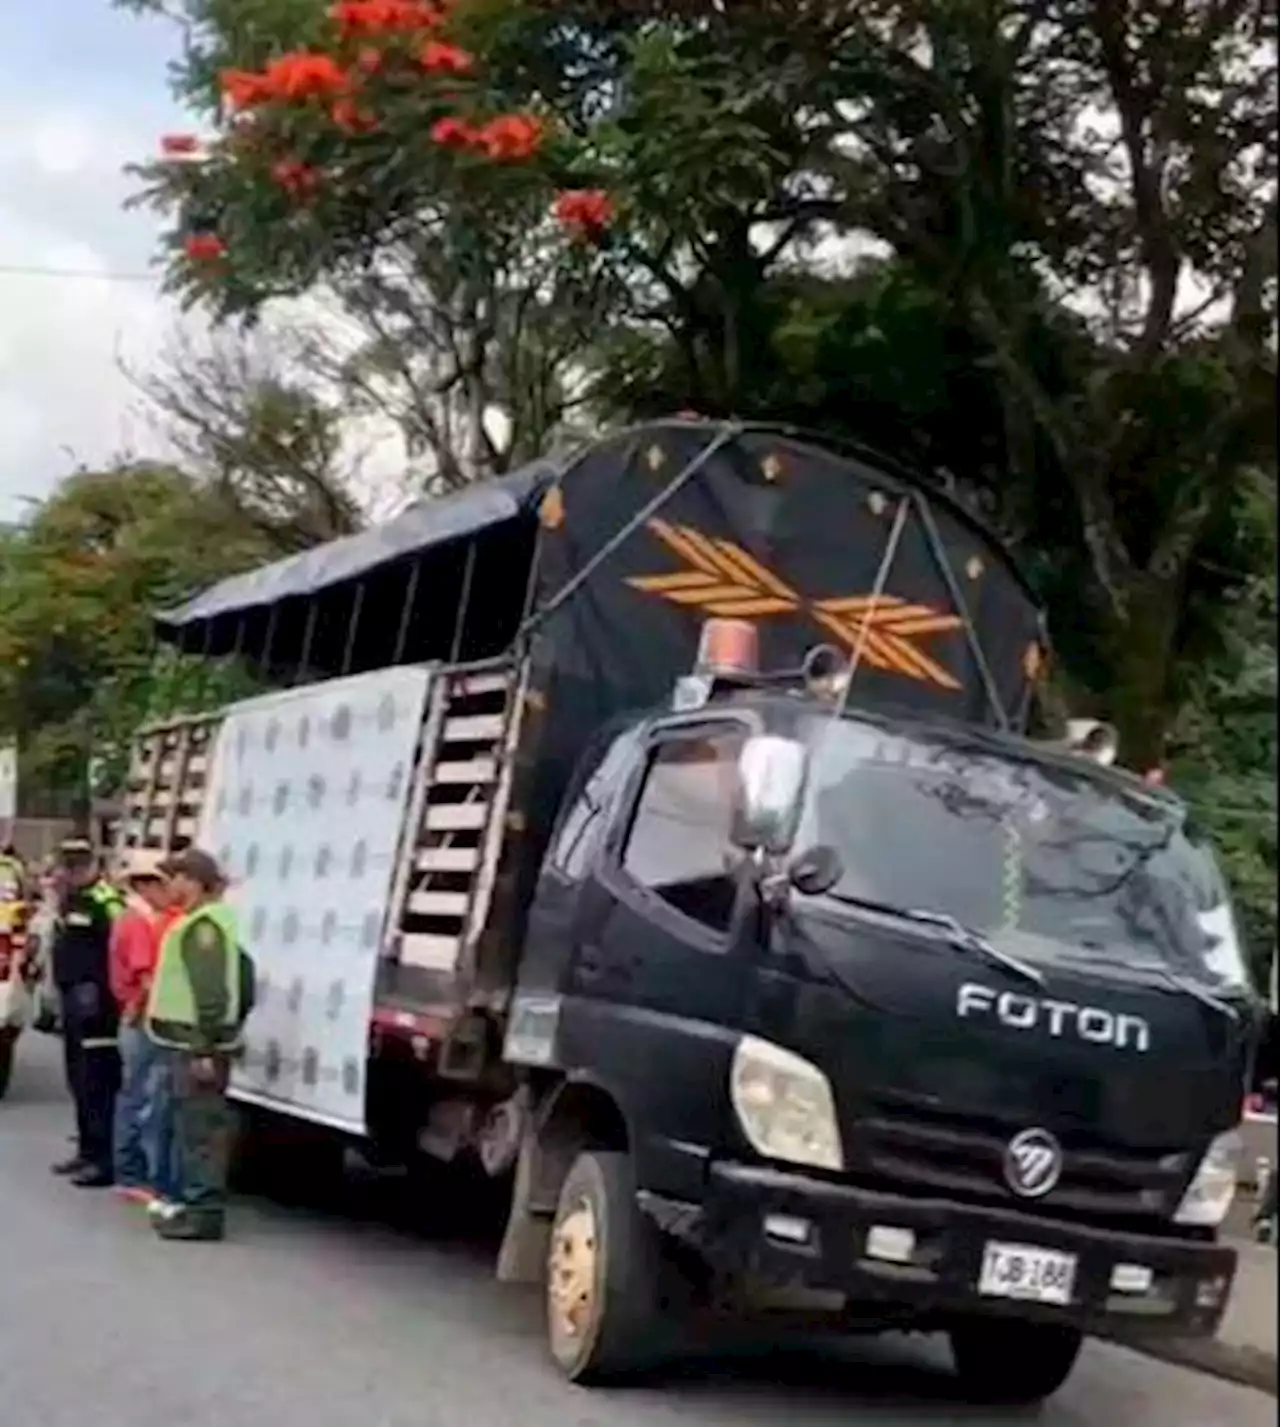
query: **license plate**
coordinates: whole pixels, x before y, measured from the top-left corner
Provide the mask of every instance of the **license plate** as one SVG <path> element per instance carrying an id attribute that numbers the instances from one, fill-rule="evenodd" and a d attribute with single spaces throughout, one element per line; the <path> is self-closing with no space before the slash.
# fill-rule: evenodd
<path id="1" fill-rule="evenodd" d="M 985 1247 L 978 1289 L 983 1296 L 1068 1306 L 1072 1300 L 1077 1265 L 1077 1256 L 1029 1246 L 994 1242 L 989 1242 Z"/>

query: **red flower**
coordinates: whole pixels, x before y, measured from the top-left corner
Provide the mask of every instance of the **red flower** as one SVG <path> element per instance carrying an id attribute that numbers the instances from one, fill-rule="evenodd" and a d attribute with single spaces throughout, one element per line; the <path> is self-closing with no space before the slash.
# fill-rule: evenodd
<path id="1" fill-rule="evenodd" d="M 277 161 L 272 167 L 272 177 L 291 197 L 304 199 L 312 194 L 319 185 L 320 174 L 317 169 L 299 160 L 286 158 Z"/>
<path id="2" fill-rule="evenodd" d="M 474 67 L 474 57 L 463 48 L 431 39 L 425 44 L 419 56 L 419 60 L 423 68 L 434 73 L 461 75 L 469 73 Z"/>
<path id="3" fill-rule="evenodd" d="M 414 32 L 435 27 L 442 18 L 438 8 L 421 0 L 341 0 L 330 7 L 329 16 L 339 26 L 344 38 Z"/>
<path id="4" fill-rule="evenodd" d="M 466 121 L 456 117 L 444 117 L 435 122 L 430 131 L 430 136 L 433 141 L 445 147 L 458 148 L 470 148 L 476 144 L 478 131 Z"/>
<path id="5" fill-rule="evenodd" d="M 183 249 L 187 257 L 194 262 L 211 262 L 217 260 L 226 254 L 226 246 L 219 236 L 211 232 L 196 232 L 186 235 L 183 241 Z"/>
<path id="6" fill-rule="evenodd" d="M 374 74 L 380 70 L 384 61 L 384 57 L 381 51 L 372 46 L 366 46 L 359 51 L 356 62 L 359 69 L 367 74 Z"/>
<path id="7" fill-rule="evenodd" d="M 247 109 L 266 102 L 270 97 L 265 75 L 245 70 L 230 69 L 220 72 L 220 85 L 223 98 L 230 107 L 239 110 Z"/>
<path id="8" fill-rule="evenodd" d="M 162 136 L 160 142 L 161 151 L 165 156 L 174 157 L 189 156 L 198 153 L 200 146 L 200 141 L 194 134 L 186 133 L 170 133 Z"/>
<path id="9" fill-rule="evenodd" d="M 355 99 L 349 96 L 343 96 L 336 101 L 330 111 L 333 122 L 341 129 L 350 134 L 360 134 L 370 132 L 377 127 L 377 118 L 359 105 Z"/>
<path id="10" fill-rule="evenodd" d="M 559 194 L 554 207 L 554 214 L 557 220 L 577 238 L 585 240 L 598 240 L 614 219 L 616 211 L 613 201 L 605 191 L 597 190 L 568 190 Z"/>
<path id="11" fill-rule="evenodd" d="M 312 98 L 328 99 L 347 93 L 350 88 L 350 76 L 332 56 L 306 51 L 298 51 L 281 57 L 270 64 L 262 79 L 271 97 L 287 100 L 302 100 Z"/>
<path id="12" fill-rule="evenodd" d="M 476 142 L 489 158 L 497 162 L 520 161 L 530 158 L 537 152 L 543 141 L 545 129 L 541 120 L 534 116 L 513 114 L 498 117 L 485 124 L 476 134 Z"/>

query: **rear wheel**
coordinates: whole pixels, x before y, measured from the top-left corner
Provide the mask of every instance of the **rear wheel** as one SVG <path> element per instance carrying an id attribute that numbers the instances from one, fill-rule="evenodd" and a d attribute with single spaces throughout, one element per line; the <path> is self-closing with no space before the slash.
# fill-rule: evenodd
<path id="1" fill-rule="evenodd" d="M 1028 1406 L 1050 1397 L 1064 1384 L 1076 1363 L 1084 1338 L 1078 1330 L 1056 1325 L 1010 1321 L 973 1319 L 956 1324 L 949 1332 L 953 1356 L 967 1402 Z"/>
<path id="2" fill-rule="evenodd" d="M 682 1285 L 659 1232 L 637 1206 L 632 1162 L 626 1153 L 590 1152 L 580 1154 L 563 1183 L 552 1228 L 545 1284 L 548 1338 L 552 1355 L 568 1379 L 587 1385 L 618 1381 L 655 1368 L 666 1354 L 672 1309 L 678 1310 Z"/>

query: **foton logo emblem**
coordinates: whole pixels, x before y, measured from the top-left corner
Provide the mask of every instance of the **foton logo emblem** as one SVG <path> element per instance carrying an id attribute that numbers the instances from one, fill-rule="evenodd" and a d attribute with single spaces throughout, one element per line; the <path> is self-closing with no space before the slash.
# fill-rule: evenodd
<path id="1" fill-rule="evenodd" d="M 979 983 L 964 983 L 958 990 L 956 1010 L 960 1018 L 991 1017 L 1010 1030 L 1042 1033 L 1054 1038 L 1072 1038 L 1099 1045 L 1144 1052 L 1149 1050 L 1151 1038 L 1149 1024 L 1142 1017 L 1115 1013 L 1103 1008 L 997 990 Z"/>

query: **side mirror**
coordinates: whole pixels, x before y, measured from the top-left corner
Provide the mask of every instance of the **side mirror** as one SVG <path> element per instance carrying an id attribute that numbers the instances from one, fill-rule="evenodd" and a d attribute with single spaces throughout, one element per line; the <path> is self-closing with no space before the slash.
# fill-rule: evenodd
<path id="1" fill-rule="evenodd" d="M 808 772 L 808 752 L 803 744 L 794 740 L 770 735 L 758 735 L 748 739 L 739 756 L 740 800 L 734 833 L 736 845 L 750 851 L 784 852 L 790 845 L 799 819 Z"/>
<path id="2" fill-rule="evenodd" d="M 792 885 L 804 895 L 820 895 L 829 891 L 838 884 L 844 873 L 843 863 L 835 849 L 826 844 L 819 844 L 796 856 L 786 871 Z"/>

